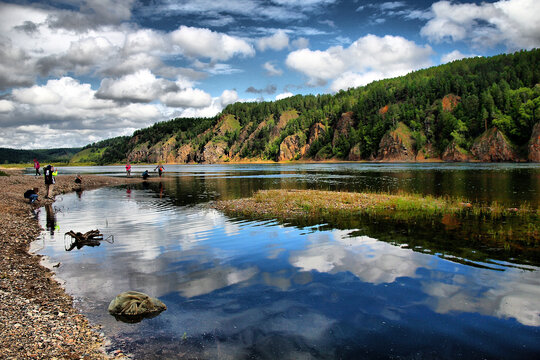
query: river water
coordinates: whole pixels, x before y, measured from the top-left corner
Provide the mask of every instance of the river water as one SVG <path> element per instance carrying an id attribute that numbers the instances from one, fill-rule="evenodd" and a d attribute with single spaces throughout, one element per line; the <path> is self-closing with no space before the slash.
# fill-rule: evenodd
<path id="1" fill-rule="evenodd" d="M 249 196 L 256 190 L 278 188 L 405 192 L 459 196 L 475 201 L 496 201 L 512 207 L 526 203 L 537 209 L 540 201 L 540 165 L 526 164 L 337 164 L 200 165 L 168 166 L 162 181 L 61 195 L 53 205 L 38 210 L 37 215 L 45 231 L 32 249 L 60 265 L 55 271 L 75 300 L 75 306 L 94 323 L 100 325 L 112 344 L 139 359 L 368 359 L 406 358 L 422 359 L 489 358 L 522 359 L 540 357 L 540 264 L 538 251 L 518 251 L 463 239 L 444 228 L 402 230 L 389 223 L 371 224 L 354 219 L 328 224 L 283 224 L 272 220 L 232 219 L 206 206 L 208 201 Z M 118 321 L 106 311 L 109 303 L 120 291 L 137 290 L 159 298 L 168 309 L 156 317 L 132 324 Z M 70 240 L 63 234 L 70 230 L 83 232 L 98 228 L 108 240 L 95 247 L 69 248 Z M 60 173 L 88 173 L 124 176 L 123 167 L 60 168 Z M 134 166 L 135 176 L 147 169 L 156 177 L 151 166 Z"/>

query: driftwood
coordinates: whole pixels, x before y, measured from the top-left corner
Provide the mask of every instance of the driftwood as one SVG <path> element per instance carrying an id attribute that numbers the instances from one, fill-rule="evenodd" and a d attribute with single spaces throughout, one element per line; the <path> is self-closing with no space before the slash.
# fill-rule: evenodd
<path id="1" fill-rule="evenodd" d="M 97 230 L 91 230 L 83 234 L 80 232 L 74 232 L 72 229 L 63 236 L 68 235 L 73 239 L 70 245 L 65 244 L 66 251 L 70 251 L 77 247 L 77 249 L 81 249 L 84 246 L 89 246 L 93 247 L 95 246 L 99 246 L 101 241 L 103 241 L 103 235 Z M 113 235 L 106 239 L 108 241 Z"/>

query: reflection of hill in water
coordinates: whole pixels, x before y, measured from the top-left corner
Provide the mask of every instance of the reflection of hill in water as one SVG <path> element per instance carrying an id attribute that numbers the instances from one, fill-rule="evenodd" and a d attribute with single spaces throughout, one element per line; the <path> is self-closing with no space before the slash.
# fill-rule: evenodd
<path id="1" fill-rule="evenodd" d="M 496 219 L 492 220 L 484 218 L 471 219 L 463 218 L 442 218 L 426 219 L 418 218 L 413 221 L 401 221 L 386 217 L 364 216 L 307 219 L 289 219 L 284 225 L 299 227 L 315 227 L 320 231 L 336 229 L 351 230 L 350 237 L 367 236 L 398 246 L 420 252 L 429 253 L 453 261 L 477 267 L 485 267 L 499 270 L 512 264 L 531 265 L 540 266 L 540 245 L 537 239 L 528 239 L 527 235 L 522 232 L 527 229 L 526 220 L 514 219 Z M 500 231 L 503 226 L 514 230 L 510 234 L 500 235 Z M 502 267 L 496 262 L 509 262 Z"/>

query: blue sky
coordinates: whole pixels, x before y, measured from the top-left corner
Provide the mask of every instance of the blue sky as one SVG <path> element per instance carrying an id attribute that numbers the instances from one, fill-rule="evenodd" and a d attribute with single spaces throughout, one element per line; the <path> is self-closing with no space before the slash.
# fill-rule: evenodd
<path id="1" fill-rule="evenodd" d="M 292 95 L 330 93 L 469 56 L 486 56 L 538 47 L 540 43 L 540 0 L 460 1 L 412 1 L 370 2 L 359 0 L 183 0 L 61 0 L 57 1 L 0 1 L 0 126 L 1 130 L 0 147 L 21 148 L 44 148 L 81 146 L 118 135 L 130 135 L 134 130 L 176 117 L 213 116 L 229 104 L 239 101 L 272 101 Z"/>

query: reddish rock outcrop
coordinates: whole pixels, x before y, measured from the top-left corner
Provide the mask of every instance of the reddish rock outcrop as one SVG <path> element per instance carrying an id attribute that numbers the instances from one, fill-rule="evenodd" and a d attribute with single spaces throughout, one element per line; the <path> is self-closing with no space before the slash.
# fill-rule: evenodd
<path id="1" fill-rule="evenodd" d="M 204 147 L 201 153 L 198 158 L 198 162 L 203 163 L 211 164 L 221 162 L 228 159 L 225 150 L 228 144 L 224 141 L 209 141 Z"/>
<path id="2" fill-rule="evenodd" d="M 518 161 L 518 157 L 509 140 L 504 135 L 504 134 L 495 127 L 493 127 L 485 132 L 478 138 L 474 142 L 470 150 L 473 157 L 478 160 L 485 162 L 495 162 L 514 161 Z"/>
<path id="3" fill-rule="evenodd" d="M 442 98 L 442 104 L 443 110 L 451 112 L 455 109 L 461 100 L 461 97 L 457 96 L 453 94 L 449 94 Z"/>
<path id="4" fill-rule="evenodd" d="M 302 155 L 301 150 L 303 147 L 302 141 L 303 142 L 305 143 L 305 135 L 304 138 L 304 142 L 299 134 L 295 134 L 286 137 L 280 145 L 280 151 L 278 157 L 278 161 L 287 161 L 295 159 L 298 155 Z"/>
<path id="5" fill-rule="evenodd" d="M 326 128 L 324 124 L 320 123 L 316 123 L 311 127 L 310 132 L 310 134 L 306 145 L 300 151 L 302 155 L 303 156 L 307 154 L 312 144 L 316 141 L 322 136 L 326 135 Z"/>
<path id="6" fill-rule="evenodd" d="M 337 141 L 340 136 L 348 137 L 350 130 L 354 125 L 353 112 L 347 112 L 342 114 L 336 125 L 332 142 L 332 146 L 336 146 L 335 145 Z"/>
<path id="7" fill-rule="evenodd" d="M 188 163 L 193 161 L 194 160 L 194 156 L 192 147 L 188 144 L 183 144 L 177 151 L 177 153 L 175 161 L 177 163 Z"/>
<path id="8" fill-rule="evenodd" d="M 540 122 L 539 122 L 534 125 L 532 133 L 531 138 L 529 142 L 528 149 L 528 160 L 532 162 L 540 162 Z"/>
<path id="9" fill-rule="evenodd" d="M 415 161 L 416 155 L 414 149 L 415 140 L 412 137 L 410 129 L 403 123 L 399 122 L 396 129 L 388 132 L 384 135 L 379 144 L 379 148 L 377 160 L 382 161 Z"/>
<path id="10" fill-rule="evenodd" d="M 440 158 L 444 161 L 451 162 L 465 162 L 470 160 L 470 157 L 468 153 L 463 149 L 454 141 L 452 141 L 447 147 Z"/>

